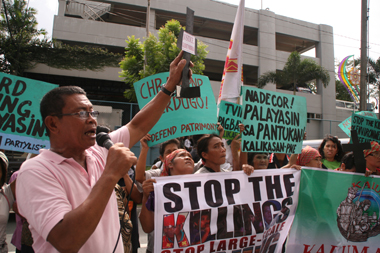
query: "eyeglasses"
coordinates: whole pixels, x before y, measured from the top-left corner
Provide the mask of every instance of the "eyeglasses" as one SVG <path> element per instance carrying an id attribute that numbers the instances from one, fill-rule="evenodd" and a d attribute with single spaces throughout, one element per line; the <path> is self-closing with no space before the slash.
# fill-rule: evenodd
<path id="1" fill-rule="evenodd" d="M 380 154 L 378 153 L 372 153 L 367 156 L 373 156 L 377 158 L 380 158 Z"/>
<path id="2" fill-rule="evenodd" d="M 58 114 L 54 116 L 75 116 L 79 117 L 79 118 L 84 120 L 88 119 L 89 115 L 92 115 L 90 116 L 96 119 L 99 115 L 100 114 L 99 111 L 78 111 L 80 112 L 65 114 Z"/>

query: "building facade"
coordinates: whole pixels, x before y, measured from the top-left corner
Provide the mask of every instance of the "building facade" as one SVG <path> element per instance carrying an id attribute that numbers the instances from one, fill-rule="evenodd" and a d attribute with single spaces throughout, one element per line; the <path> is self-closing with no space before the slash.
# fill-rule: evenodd
<path id="1" fill-rule="evenodd" d="M 343 137 L 347 137 L 336 125 L 346 117 L 338 113 L 335 104 L 335 84 L 333 34 L 333 27 L 322 24 L 315 24 L 278 15 L 268 10 L 257 10 L 245 8 L 245 19 L 243 55 L 244 85 L 256 85 L 259 76 L 268 71 L 282 70 L 291 52 L 296 51 L 303 53 L 310 50 L 315 50 L 315 57 L 302 57 L 311 59 L 329 71 L 331 79 L 329 84 L 325 89 L 321 83 L 317 81 L 317 94 L 297 92 L 297 95 L 306 97 L 308 117 L 307 132 L 308 139 L 318 139 L 329 133 Z M 133 0 L 91 1 L 81 0 L 59 0 L 59 13 L 54 17 L 53 38 L 71 45 L 90 45 L 105 48 L 112 52 L 124 53 L 127 36 L 134 35 L 142 41 L 147 33 L 147 1 Z M 200 40 L 207 44 L 209 53 L 205 62 L 206 68 L 204 72 L 210 79 L 215 98 L 218 94 L 225 60 L 233 24 L 238 6 L 210 0 L 151 0 L 148 30 L 154 34 L 167 20 L 176 19 L 185 25 L 187 6 L 195 11 L 194 24 L 194 35 Z M 118 108 L 117 104 L 123 102 L 122 92 L 127 88 L 119 76 L 120 68 L 106 68 L 102 71 L 96 72 L 92 71 L 62 70 L 40 64 L 28 72 L 28 77 L 62 85 L 73 84 L 81 86 L 89 93 L 89 98 L 96 101 L 117 101 L 110 106 Z M 286 91 L 277 89 L 275 84 L 267 84 L 264 89 L 292 94 L 292 91 Z M 123 108 L 124 112 L 129 111 L 127 116 L 123 117 L 123 121 L 134 114 L 138 110 L 132 106 L 128 109 Z M 99 106 L 108 104 L 99 102 Z"/>

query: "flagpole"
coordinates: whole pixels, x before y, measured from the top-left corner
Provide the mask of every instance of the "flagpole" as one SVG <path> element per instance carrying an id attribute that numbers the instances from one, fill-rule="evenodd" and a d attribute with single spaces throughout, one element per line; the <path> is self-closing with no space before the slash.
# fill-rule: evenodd
<path id="1" fill-rule="evenodd" d="M 241 0 L 237 10 L 231 36 L 226 58 L 221 85 L 218 98 L 218 105 L 222 99 L 230 102 L 237 103 L 237 99 L 240 95 L 240 91 L 242 84 L 243 80 L 242 67 L 243 62 L 242 57 L 243 37 L 244 31 L 244 22 L 245 4 L 245 0 Z"/>

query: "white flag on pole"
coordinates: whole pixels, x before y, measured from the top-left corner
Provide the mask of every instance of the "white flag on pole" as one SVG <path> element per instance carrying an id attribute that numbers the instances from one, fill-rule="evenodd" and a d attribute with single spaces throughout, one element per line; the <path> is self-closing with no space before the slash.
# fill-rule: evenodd
<path id="1" fill-rule="evenodd" d="M 237 99 L 240 95 L 240 90 L 243 82 L 242 57 L 243 36 L 244 32 L 244 20 L 245 4 L 245 0 L 241 0 L 238 8 L 234 23 L 226 58 L 220 90 L 218 100 L 218 105 L 222 99 L 223 100 L 236 103 Z"/>

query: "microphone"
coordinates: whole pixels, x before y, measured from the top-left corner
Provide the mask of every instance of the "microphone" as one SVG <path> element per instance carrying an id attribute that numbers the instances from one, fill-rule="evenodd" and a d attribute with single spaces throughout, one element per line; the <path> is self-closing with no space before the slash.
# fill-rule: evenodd
<path id="1" fill-rule="evenodd" d="M 111 140 L 108 134 L 103 132 L 99 132 L 96 136 L 96 141 L 98 145 L 107 149 L 108 151 L 110 147 L 114 145 L 114 144 Z"/>
<path id="2" fill-rule="evenodd" d="M 98 125 L 96 130 L 96 134 L 97 134 L 101 132 L 110 133 L 110 129 L 108 127 L 104 126 Z"/>

